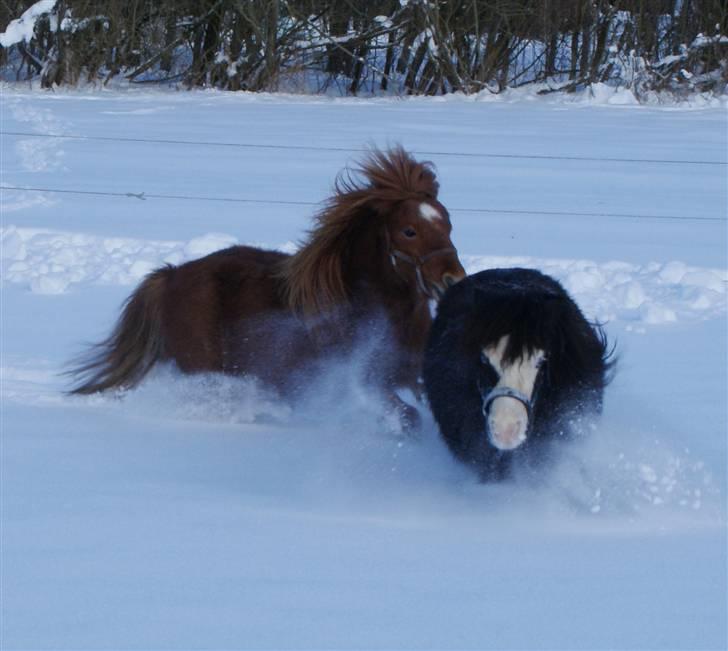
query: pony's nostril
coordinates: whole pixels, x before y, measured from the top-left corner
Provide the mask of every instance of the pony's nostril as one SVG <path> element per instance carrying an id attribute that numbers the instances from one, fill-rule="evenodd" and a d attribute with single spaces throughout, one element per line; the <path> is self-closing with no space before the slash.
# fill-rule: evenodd
<path id="1" fill-rule="evenodd" d="M 516 440 L 519 430 L 520 425 L 517 421 L 513 423 L 508 423 L 503 429 L 503 438 L 506 442 L 510 443 Z"/>
<path id="2" fill-rule="evenodd" d="M 520 419 L 503 423 L 489 417 L 488 422 L 488 429 L 489 437 L 494 446 L 501 450 L 512 450 L 520 446 L 526 439 L 526 422 Z"/>
<path id="3" fill-rule="evenodd" d="M 449 288 L 456 284 L 457 280 L 456 278 L 448 274 L 445 274 L 442 279 L 445 286 Z"/>

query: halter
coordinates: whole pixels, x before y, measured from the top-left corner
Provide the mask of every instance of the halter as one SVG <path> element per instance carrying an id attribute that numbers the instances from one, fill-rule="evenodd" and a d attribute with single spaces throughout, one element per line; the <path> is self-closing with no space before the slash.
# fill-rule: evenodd
<path id="1" fill-rule="evenodd" d="M 487 417 L 491 405 L 494 400 L 501 397 L 507 397 L 512 398 L 522 403 L 526 410 L 529 422 L 531 421 L 533 401 L 523 393 L 511 387 L 504 386 L 502 387 L 496 387 L 486 394 L 483 395 L 483 405 L 482 409 L 483 415 Z"/>
<path id="2" fill-rule="evenodd" d="M 533 406 L 538 388 L 534 386 L 531 399 L 522 392 L 512 387 L 507 386 L 495 387 L 489 391 L 484 391 L 481 385 L 480 376 L 477 381 L 478 390 L 481 395 L 483 405 L 482 410 L 483 415 L 487 418 L 491 405 L 497 398 L 504 397 L 508 397 L 516 400 L 522 403 L 526 410 L 529 422 L 531 421 Z M 487 361 L 483 353 L 481 353 L 481 360 Z"/>
<path id="3" fill-rule="evenodd" d="M 392 247 L 389 233 L 385 228 L 385 237 L 387 245 L 387 251 L 394 270 L 400 276 L 397 264 L 398 260 L 409 264 L 414 265 L 418 288 L 429 298 L 435 298 L 427 288 L 422 273 L 422 267 L 431 259 L 438 256 L 456 253 L 455 247 L 448 247 L 436 250 L 422 256 L 411 256 L 399 250 Z"/>

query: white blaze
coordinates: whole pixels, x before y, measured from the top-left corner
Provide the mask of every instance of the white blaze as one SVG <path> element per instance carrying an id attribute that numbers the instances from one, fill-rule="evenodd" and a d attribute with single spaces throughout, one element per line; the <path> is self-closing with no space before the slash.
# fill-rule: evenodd
<path id="1" fill-rule="evenodd" d="M 514 363 L 504 364 L 503 357 L 509 341 L 507 334 L 494 345 L 484 348 L 482 352 L 499 376 L 499 380 L 495 388 L 508 387 L 516 390 L 528 398 L 532 398 L 539 367 L 544 358 L 544 352 L 539 350 L 529 354 L 525 351 Z M 528 424 L 528 414 L 526 408 L 519 400 L 506 396 L 496 397 L 491 404 L 488 416 L 488 425 L 491 441 L 496 448 L 503 450 L 513 450 L 525 441 Z"/>
<path id="2" fill-rule="evenodd" d="M 429 221 L 440 220 L 442 219 L 442 215 L 435 207 L 428 203 L 422 202 L 419 208 L 419 213 L 421 217 Z"/>

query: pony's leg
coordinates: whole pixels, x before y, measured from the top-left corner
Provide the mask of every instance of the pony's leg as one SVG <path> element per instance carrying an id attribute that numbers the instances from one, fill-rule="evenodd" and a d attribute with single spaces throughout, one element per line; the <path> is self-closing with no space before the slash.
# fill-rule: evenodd
<path id="1" fill-rule="evenodd" d="M 381 350 L 377 350 L 367 362 L 366 375 L 367 382 L 377 389 L 384 402 L 388 415 L 396 417 L 402 433 L 407 436 L 415 436 L 421 430 L 422 420 L 418 409 L 399 396 L 397 392 L 398 389 L 411 391 L 416 402 L 422 404 L 422 397 L 424 393 L 424 387 L 417 382 L 419 367 L 413 364 L 409 356 L 398 351 L 393 356 L 389 347 L 389 342 L 385 342 Z"/>
<path id="2" fill-rule="evenodd" d="M 412 364 L 408 366 L 402 364 L 404 371 L 397 380 L 396 388 L 410 391 L 414 400 L 414 405 L 401 398 L 393 388 L 391 392 L 395 408 L 399 416 L 402 429 L 405 434 L 415 436 L 420 433 L 422 426 L 422 419 L 419 409 L 426 406 L 424 383 L 419 372 L 420 366 Z"/>
<path id="3" fill-rule="evenodd" d="M 426 393 L 424 383 L 423 377 L 418 377 L 411 389 L 417 403 L 421 405 L 425 404 Z"/>
<path id="4" fill-rule="evenodd" d="M 403 434 L 410 436 L 415 436 L 420 432 L 422 425 L 422 419 L 417 408 L 409 404 L 402 399 L 392 390 L 387 396 L 388 402 L 393 412 L 397 417 Z"/>

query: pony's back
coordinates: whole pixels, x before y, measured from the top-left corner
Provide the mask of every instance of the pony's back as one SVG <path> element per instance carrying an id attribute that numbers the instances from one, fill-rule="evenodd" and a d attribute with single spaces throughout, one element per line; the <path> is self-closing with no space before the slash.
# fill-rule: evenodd
<path id="1" fill-rule="evenodd" d="M 157 361 L 173 360 L 181 370 L 189 373 L 231 370 L 240 362 L 226 353 L 232 348 L 231 339 L 247 336 L 236 331 L 236 324 L 261 314 L 285 314 L 285 305 L 276 271 L 286 254 L 242 246 L 235 246 L 177 266 L 168 265 L 149 274 L 124 304 L 121 315 L 109 337 L 92 348 L 69 373 L 80 382 L 71 393 L 89 394 L 110 389 L 124 389 L 137 386 Z M 261 345 L 275 333 L 271 326 L 253 333 Z"/>

